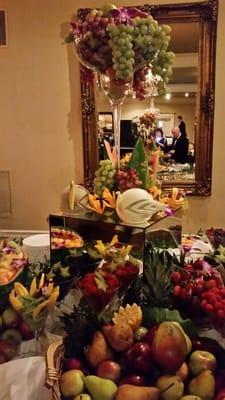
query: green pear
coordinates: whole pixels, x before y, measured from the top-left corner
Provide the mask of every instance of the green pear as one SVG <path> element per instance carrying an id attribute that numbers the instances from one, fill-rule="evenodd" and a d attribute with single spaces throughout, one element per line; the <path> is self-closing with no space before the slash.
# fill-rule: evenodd
<path id="1" fill-rule="evenodd" d="M 93 398 L 93 400 L 113 400 L 115 397 L 117 390 L 117 386 L 113 381 L 95 376 L 93 375 L 89 375 L 84 378 L 84 383 L 88 391 L 91 395 Z"/>
<path id="2" fill-rule="evenodd" d="M 186 395 L 180 398 L 182 399 L 179 400 L 202 400 L 199 396 L 191 395 Z"/>
<path id="3" fill-rule="evenodd" d="M 161 375 L 157 380 L 156 385 L 159 388 L 160 392 L 160 398 L 164 400 L 179 400 L 181 396 L 182 397 L 184 389 L 184 385 L 182 381 L 179 376 L 173 375 Z"/>
<path id="4" fill-rule="evenodd" d="M 198 396 L 203 400 L 211 400 L 214 398 L 215 386 L 215 379 L 213 375 L 211 370 L 202 371 L 199 375 L 192 379 L 189 383 L 188 389 L 190 394 Z"/>

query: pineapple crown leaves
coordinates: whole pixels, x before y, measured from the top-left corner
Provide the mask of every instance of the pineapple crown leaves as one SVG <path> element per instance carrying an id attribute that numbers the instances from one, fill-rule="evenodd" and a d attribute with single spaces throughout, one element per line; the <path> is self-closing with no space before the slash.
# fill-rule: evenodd
<path id="1" fill-rule="evenodd" d="M 82 298 L 79 303 L 78 306 L 74 306 L 73 312 L 70 314 L 64 313 L 60 318 L 67 335 L 64 339 L 65 349 L 66 355 L 70 357 L 73 356 L 77 356 L 84 357 L 85 348 L 91 341 L 94 334 L 100 327 L 100 323 L 96 312 L 90 306 L 90 305 L 85 298 Z"/>
<path id="2" fill-rule="evenodd" d="M 174 259 L 169 253 L 164 251 L 162 252 L 156 250 L 152 248 L 150 244 L 147 244 L 145 251 L 144 263 L 143 284 L 143 296 L 146 302 L 152 304 L 150 305 L 164 306 L 168 305 L 171 293 L 172 287 L 170 280 L 170 276 L 173 266 Z"/>

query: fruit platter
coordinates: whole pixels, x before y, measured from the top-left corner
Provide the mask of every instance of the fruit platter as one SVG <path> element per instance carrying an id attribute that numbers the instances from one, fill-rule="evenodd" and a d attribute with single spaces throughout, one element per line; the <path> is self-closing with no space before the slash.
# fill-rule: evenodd
<path id="1" fill-rule="evenodd" d="M 27 257 L 24 251 L 21 246 L 16 243 L 15 241 L 11 240 L 2 239 L 0 242 L 0 285 L 8 284 L 10 282 L 15 279 L 22 270 L 27 263 Z"/>
<path id="2" fill-rule="evenodd" d="M 103 257 L 105 266 L 104 273 L 110 274 L 110 280 L 101 281 L 104 276 L 92 274 L 93 279 L 87 278 L 89 273 L 81 279 L 80 289 L 84 292 L 79 303 L 75 305 L 71 313 L 65 313 L 60 317 L 64 331 L 63 340 L 49 347 L 47 354 L 47 385 L 51 391 L 52 399 L 57 400 L 146 400 L 223 400 L 225 396 L 225 350 L 223 342 L 207 336 L 208 331 L 214 331 L 223 338 L 225 334 L 225 316 L 224 305 L 225 291 L 223 278 L 218 269 L 203 258 L 193 261 L 186 261 L 185 253 L 178 257 L 164 250 L 157 250 L 149 244 L 145 249 L 143 272 L 134 274 L 119 291 L 114 278 L 121 276 L 120 263 L 115 262 L 121 255 L 121 246 L 113 257 L 116 238 L 112 238 L 112 243 L 105 244 L 98 240 L 97 246 Z M 126 247 L 124 251 L 125 259 L 132 249 Z M 103 300 L 99 305 L 99 296 Z"/>
<path id="3" fill-rule="evenodd" d="M 26 281 L 28 273 L 28 259 L 26 253 L 22 247 L 16 241 L 9 239 L 4 238 L 0 239 L 0 300 L 0 309 L 3 311 L 7 304 L 7 299 L 15 281 L 15 280 L 19 281 L 23 283 Z"/>
<path id="4" fill-rule="evenodd" d="M 77 248 L 82 247 L 83 243 L 83 241 L 81 237 L 75 232 L 71 230 L 62 228 L 60 227 L 51 227 L 51 247 L 52 249 L 73 248 Z"/>

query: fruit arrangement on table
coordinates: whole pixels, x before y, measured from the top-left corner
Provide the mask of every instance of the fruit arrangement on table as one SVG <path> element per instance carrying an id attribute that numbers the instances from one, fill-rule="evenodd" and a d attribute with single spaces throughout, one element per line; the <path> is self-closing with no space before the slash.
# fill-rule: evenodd
<path id="1" fill-rule="evenodd" d="M 214 340 L 201 335 L 201 322 L 203 315 L 213 322 L 213 327 L 223 333 L 225 317 L 223 313 L 225 291 L 223 281 L 217 269 L 202 259 L 191 263 L 186 263 L 184 254 L 178 258 L 165 251 L 158 251 L 147 245 L 145 251 L 143 275 L 137 274 L 133 276 L 132 283 L 121 293 L 115 292 L 101 308 L 95 307 L 94 301 L 90 302 L 86 292 L 72 313 L 63 315 L 62 321 L 66 335 L 64 339 L 64 356 L 59 385 L 61 392 L 61 399 L 92 400 L 219 400 L 225 399 L 225 386 L 223 382 L 225 374 L 225 350 Z M 113 246 L 98 241 L 98 249 L 106 259 L 106 267 L 112 265 L 110 274 L 115 272 L 115 266 L 111 259 Z M 195 312 L 198 318 L 193 318 Z M 101 279 L 97 274 L 96 279 Z"/>
<path id="2" fill-rule="evenodd" d="M 165 321 L 148 329 L 144 324 L 141 308 L 135 303 L 131 305 L 121 306 L 114 316 L 111 322 L 105 323 L 91 319 L 91 332 L 88 328 L 87 318 L 91 317 L 86 308 L 76 310 L 75 322 L 78 326 L 73 356 L 69 351 L 68 340 L 65 344 L 65 355 L 62 373 L 59 382 L 62 398 L 70 399 L 105 400 L 155 400 L 159 399 L 166 400 L 204 400 L 223 399 L 224 393 L 223 381 L 225 372 L 221 356 L 224 357 L 224 352 L 214 340 L 204 338 L 191 340 L 179 323 L 172 321 Z M 87 333 L 86 337 L 82 338 L 82 333 Z M 68 319 L 64 322 L 68 324 Z M 73 323 L 71 319 L 71 328 Z"/>

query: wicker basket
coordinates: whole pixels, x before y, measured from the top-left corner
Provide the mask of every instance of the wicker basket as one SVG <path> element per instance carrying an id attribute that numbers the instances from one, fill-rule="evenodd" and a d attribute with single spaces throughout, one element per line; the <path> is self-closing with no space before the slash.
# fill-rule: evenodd
<path id="1" fill-rule="evenodd" d="M 47 351 L 46 356 L 46 383 L 45 381 L 46 386 L 50 391 L 52 400 L 61 400 L 61 395 L 59 385 L 59 378 L 61 373 L 62 367 L 62 362 L 64 354 L 64 352 L 63 339 L 60 340 L 55 342 L 50 345 Z"/>

